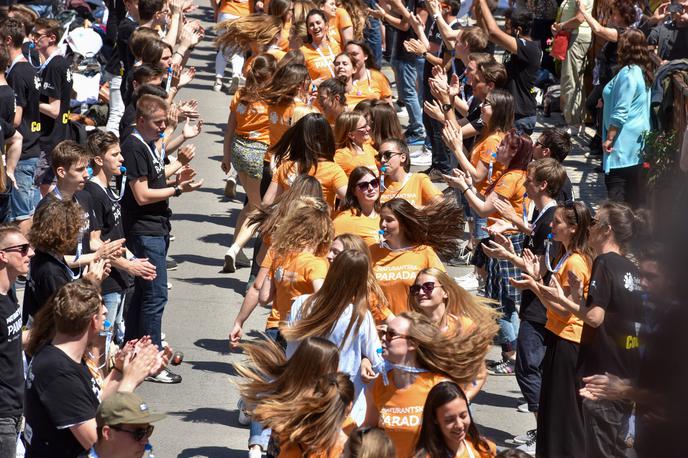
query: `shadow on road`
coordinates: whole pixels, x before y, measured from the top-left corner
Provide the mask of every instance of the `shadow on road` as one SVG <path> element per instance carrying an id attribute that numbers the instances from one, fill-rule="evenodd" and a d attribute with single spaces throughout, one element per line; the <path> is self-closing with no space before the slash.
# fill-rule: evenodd
<path id="1" fill-rule="evenodd" d="M 198 255 L 188 254 L 178 254 L 169 256 L 179 264 L 188 262 L 197 265 L 215 266 L 220 267 L 223 265 L 223 260 L 219 258 L 212 258 Z"/>
<path id="2" fill-rule="evenodd" d="M 230 289 L 236 293 L 243 296 L 246 290 L 246 281 L 241 279 L 225 277 L 224 278 L 212 277 L 194 277 L 196 278 L 180 279 L 178 281 L 204 286 L 211 285 L 221 288 Z M 248 277 L 248 269 L 246 269 L 247 275 Z"/>
<path id="3" fill-rule="evenodd" d="M 228 339 L 216 339 L 202 338 L 204 339 L 199 339 L 194 342 L 194 345 L 198 347 L 203 349 L 221 354 L 230 354 Z"/>
<path id="4" fill-rule="evenodd" d="M 513 437 L 512 435 L 504 431 L 492 428 L 482 425 L 478 424 L 478 428 L 481 435 L 494 442 L 499 446 L 509 448 L 514 448 L 516 445 L 510 442 Z"/>
<path id="5" fill-rule="evenodd" d="M 177 457 L 178 458 L 213 457 L 211 458 L 242 458 L 246 456 L 246 450 L 238 450 L 214 446 L 205 446 L 207 447 L 188 448 L 182 451 Z"/>
<path id="6" fill-rule="evenodd" d="M 238 410 L 230 410 L 211 407 L 201 407 L 193 410 L 172 412 L 168 412 L 168 415 L 180 417 L 183 422 L 198 423 L 215 424 L 234 427 L 240 426 L 238 422 Z"/>
<path id="7" fill-rule="evenodd" d="M 231 376 L 236 376 L 238 375 L 231 363 L 215 361 L 185 361 L 185 363 L 191 365 L 192 369 L 201 371 L 208 372 L 223 374 Z"/>
<path id="8" fill-rule="evenodd" d="M 518 401 L 517 396 L 512 397 L 499 394 L 482 391 L 475 397 L 473 403 L 475 404 L 493 406 L 499 407 L 512 408 L 515 410 L 518 406 Z"/>

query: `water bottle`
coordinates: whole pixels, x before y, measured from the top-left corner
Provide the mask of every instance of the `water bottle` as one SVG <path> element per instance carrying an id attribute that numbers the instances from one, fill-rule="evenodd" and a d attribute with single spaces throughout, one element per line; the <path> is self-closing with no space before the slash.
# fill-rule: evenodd
<path id="1" fill-rule="evenodd" d="M 153 451 L 153 446 L 149 443 L 147 443 L 144 448 L 144 453 L 143 457 L 146 458 L 155 458 Z"/>

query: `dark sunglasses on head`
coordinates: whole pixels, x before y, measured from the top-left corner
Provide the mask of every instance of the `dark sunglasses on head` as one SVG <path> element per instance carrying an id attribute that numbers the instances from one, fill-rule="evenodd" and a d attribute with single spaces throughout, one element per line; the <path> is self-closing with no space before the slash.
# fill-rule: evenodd
<path id="1" fill-rule="evenodd" d="M 132 435 L 137 442 L 142 440 L 143 438 L 151 436 L 154 430 L 154 425 L 149 425 L 145 428 L 140 428 L 133 430 L 128 430 L 118 426 L 111 426 L 112 429 L 122 432 L 128 433 Z"/>
<path id="2" fill-rule="evenodd" d="M 22 256 L 26 256 L 28 253 L 30 248 L 30 244 L 29 243 L 25 243 L 25 244 L 16 245 L 12 246 L 2 249 L 0 249 L 0 251 L 7 252 L 19 252 Z"/>
<path id="3" fill-rule="evenodd" d="M 422 284 L 415 284 L 410 287 L 410 292 L 412 295 L 416 295 L 422 290 L 424 294 L 428 295 L 432 294 L 432 293 L 436 286 L 434 282 L 426 282 Z"/>
<path id="4" fill-rule="evenodd" d="M 356 184 L 356 186 L 361 192 L 368 190 L 369 187 L 373 187 L 371 188 L 376 189 L 379 187 L 379 178 L 375 178 L 371 180 L 366 182 L 360 182 Z"/>

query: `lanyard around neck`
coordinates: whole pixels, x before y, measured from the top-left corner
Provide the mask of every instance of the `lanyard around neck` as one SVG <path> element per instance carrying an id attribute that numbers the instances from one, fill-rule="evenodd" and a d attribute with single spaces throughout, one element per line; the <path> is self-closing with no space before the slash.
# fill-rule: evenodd
<path id="1" fill-rule="evenodd" d="M 328 43 L 327 48 L 328 46 L 329 56 L 330 60 L 324 55 L 320 48 L 320 46 L 317 46 L 313 45 L 314 49 L 317 51 L 320 56 L 322 60 L 326 65 L 332 77 L 335 78 L 335 75 L 332 63 L 335 57 L 330 45 Z"/>
<path id="2" fill-rule="evenodd" d="M 6 75 L 9 75 L 15 65 L 24 57 L 23 54 L 19 53 L 19 55 L 14 58 L 6 72 Z"/>
<path id="3" fill-rule="evenodd" d="M 157 152 L 146 142 L 142 136 L 135 128 L 131 135 L 140 140 L 146 147 L 153 160 L 156 165 L 162 165 L 164 158 L 164 148 L 161 155 L 162 156 L 158 156 Z"/>

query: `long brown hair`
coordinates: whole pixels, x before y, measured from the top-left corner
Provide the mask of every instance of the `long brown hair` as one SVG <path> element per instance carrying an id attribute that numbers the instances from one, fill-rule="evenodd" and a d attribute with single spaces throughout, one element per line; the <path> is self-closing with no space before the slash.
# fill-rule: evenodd
<path id="1" fill-rule="evenodd" d="M 494 89 L 485 97 L 485 102 L 489 103 L 492 107 L 492 115 L 490 119 L 483 135 L 484 138 L 498 132 L 504 133 L 513 127 L 514 123 L 515 109 L 514 98 L 510 93 L 502 89 Z"/>
<path id="2" fill-rule="evenodd" d="M 310 296 L 303 304 L 300 320 L 291 327 L 282 326 L 281 331 L 286 340 L 298 340 L 307 336 L 315 336 L 326 337 L 331 334 L 337 322 L 350 305 L 354 305 L 351 316 L 342 340 L 339 344 L 339 349 L 344 348 L 349 336 L 358 334 L 360 328 L 368 311 L 367 303 L 368 291 L 367 283 L 371 260 L 363 253 L 352 250 L 344 250 L 335 258 L 330 267 L 323 284 L 319 291 Z"/>
<path id="3" fill-rule="evenodd" d="M 396 458 L 396 450 L 392 441 L 382 428 L 375 427 L 369 428 L 359 427 L 353 430 L 349 435 L 347 446 L 350 458 Z"/>
<path id="4" fill-rule="evenodd" d="M 380 100 L 376 100 L 371 103 L 371 135 L 373 139 L 373 146 L 379 150 L 380 146 L 385 140 L 393 138 L 398 139 L 404 137 L 400 122 L 395 110 L 388 102 Z"/>
<path id="5" fill-rule="evenodd" d="M 577 201 L 573 201 L 558 206 L 556 211 L 561 212 L 562 218 L 568 226 L 574 226 L 576 229 L 571 238 L 568 248 L 568 252 L 580 254 L 585 260 L 590 268 L 595 255 L 589 243 L 590 233 L 590 229 L 592 225 L 592 216 L 590 210 L 583 202 Z M 563 257 L 565 248 L 562 243 L 558 257 L 559 258 Z"/>
<path id="6" fill-rule="evenodd" d="M 265 53 L 256 56 L 246 74 L 246 80 L 244 88 L 240 89 L 239 98 L 239 102 L 246 104 L 252 103 L 260 99 L 259 92 L 267 83 L 275 71 L 277 60 L 273 55 Z"/>
<path id="7" fill-rule="evenodd" d="M 360 120 L 365 118 L 362 113 L 355 111 L 343 112 L 336 118 L 334 132 L 336 148 L 351 148 L 354 144 L 352 140 L 348 135 L 357 130 L 357 126 Z"/>
<path id="8" fill-rule="evenodd" d="M 260 97 L 267 103 L 271 105 L 279 105 L 292 103 L 299 94 L 304 86 L 305 82 L 311 80 L 306 66 L 298 63 L 292 63 L 285 66 L 279 66 L 270 80 L 260 91 Z"/>
<path id="9" fill-rule="evenodd" d="M 263 14 L 254 14 L 247 16 L 241 17 L 225 21 L 217 25 L 218 36 L 215 40 L 216 46 L 220 49 L 225 49 L 229 52 L 244 52 L 250 50 L 250 45 L 253 41 L 258 45 L 259 51 L 265 51 L 268 46 L 273 42 L 275 38 L 280 32 L 282 25 L 281 18 Z"/>
<path id="10" fill-rule="evenodd" d="M 271 146 L 275 161 L 279 166 L 285 159 L 295 162 L 297 174 L 308 174 L 312 167 L 316 169 L 320 160 L 332 162 L 336 148 L 331 127 L 325 118 L 320 113 L 311 113 L 300 119 L 288 129 L 277 143 Z"/>
<path id="11" fill-rule="evenodd" d="M 76 248 L 81 227 L 83 227 L 83 210 L 78 204 L 71 200 L 50 199 L 47 204 L 39 207 L 34 216 L 32 225 L 27 238 L 36 249 L 43 252 L 53 252 L 60 255 L 68 254 Z"/>
<path id="12" fill-rule="evenodd" d="M 361 207 L 355 194 L 357 182 L 367 175 L 376 176 L 368 167 L 363 166 L 359 166 L 353 169 L 349 177 L 345 198 L 340 206 L 340 211 L 344 211 L 349 209 L 353 209 L 355 216 L 360 216 L 362 211 Z M 375 203 L 374 210 L 379 213 L 381 207 L 379 197 Z"/>
<path id="13" fill-rule="evenodd" d="M 633 28 L 629 28 L 619 35 L 617 48 L 618 60 L 618 68 L 631 65 L 637 65 L 642 70 L 646 88 L 650 88 L 653 83 L 655 65 L 653 61 L 652 55 L 645 36 L 639 29 Z"/>
<path id="14" fill-rule="evenodd" d="M 279 256 L 287 256 L 312 248 L 316 256 L 325 256 L 334 236 L 333 222 L 330 218 L 330 209 L 327 203 L 323 200 L 310 197 L 302 197 L 293 205 L 288 214 L 279 224 L 273 233 L 271 249 Z"/>
<path id="15" fill-rule="evenodd" d="M 458 206 L 455 199 L 444 197 L 433 201 L 425 207 L 418 209 L 404 199 L 394 198 L 382 205 L 382 210 L 386 209 L 390 210 L 398 221 L 400 230 L 408 242 L 414 245 L 426 245 L 432 247 L 437 254 L 448 259 L 457 251 L 457 242 L 463 235 L 463 209 Z"/>

